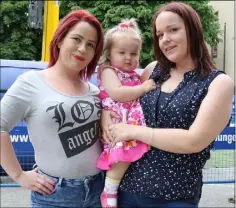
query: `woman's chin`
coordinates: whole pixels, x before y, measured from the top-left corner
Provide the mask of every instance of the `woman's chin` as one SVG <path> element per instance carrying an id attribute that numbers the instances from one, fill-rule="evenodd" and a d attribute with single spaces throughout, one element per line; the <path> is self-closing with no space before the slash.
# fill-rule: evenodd
<path id="1" fill-rule="evenodd" d="M 180 57 L 177 56 L 173 54 L 173 55 L 166 56 L 166 57 L 170 62 L 175 63 L 179 62 L 180 61 Z"/>

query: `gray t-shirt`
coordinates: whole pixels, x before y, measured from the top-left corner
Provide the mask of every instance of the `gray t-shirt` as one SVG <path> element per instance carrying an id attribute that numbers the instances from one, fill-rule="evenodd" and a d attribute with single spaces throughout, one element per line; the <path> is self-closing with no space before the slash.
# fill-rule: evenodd
<path id="1" fill-rule="evenodd" d="M 70 96 L 59 93 L 48 85 L 44 80 L 39 71 L 28 71 L 17 78 L 17 79 L 9 89 L 1 101 L 1 131 L 5 131 L 9 132 L 18 121 L 23 120 L 26 122 L 30 139 L 35 151 L 35 160 L 40 169 L 51 175 L 66 178 L 77 178 L 89 175 L 97 174 L 100 170 L 96 168 L 96 161 L 101 152 L 101 149 L 98 137 L 99 120 L 101 111 L 100 101 L 98 97 L 99 89 L 94 85 L 89 82 L 89 94 L 82 96 Z"/>

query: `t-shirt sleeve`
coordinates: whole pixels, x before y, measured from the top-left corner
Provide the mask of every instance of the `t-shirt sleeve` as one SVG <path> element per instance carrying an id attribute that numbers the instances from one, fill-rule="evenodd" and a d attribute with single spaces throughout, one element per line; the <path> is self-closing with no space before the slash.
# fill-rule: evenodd
<path id="1" fill-rule="evenodd" d="M 31 88 L 27 81 L 26 81 L 22 75 L 20 75 L 8 90 L 5 94 L 1 101 L 1 113 L 0 117 L 1 119 L 0 128 L 1 132 L 8 132 L 13 128 L 15 124 L 22 120 L 29 114 L 31 106 L 32 94 Z"/>

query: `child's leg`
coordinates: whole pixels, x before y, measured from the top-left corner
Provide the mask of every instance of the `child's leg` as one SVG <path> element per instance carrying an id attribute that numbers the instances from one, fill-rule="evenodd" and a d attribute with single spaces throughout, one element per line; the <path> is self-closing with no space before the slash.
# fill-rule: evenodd
<path id="1" fill-rule="evenodd" d="M 116 162 L 118 163 L 114 163 L 111 168 L 110 170 L 106 171 L 106 177 L 107 177 L 111 178 L 115 180 L 119 180 L 120 181 L 124 175 L 126 171 L 130 165 L 132 163 L 126 162 Z"/>
<path id="2" fill-rule="evenodd" d="M 105 186 L 103 194 L 103 196 L 101 199 L 103 208 L 104 207 L 106 206 L 103 204 L 106 204 L 111 207 L 117 207 L 117 197 L 109 197 L 109 195 L 117 196 L 117 194 L 120 182 L 123 176 L 128 168 L 130 164 L 131 163 L 122 162 L 118 162 L 114 164 L 113 164 L 111 169 L 106 172 Z"/>

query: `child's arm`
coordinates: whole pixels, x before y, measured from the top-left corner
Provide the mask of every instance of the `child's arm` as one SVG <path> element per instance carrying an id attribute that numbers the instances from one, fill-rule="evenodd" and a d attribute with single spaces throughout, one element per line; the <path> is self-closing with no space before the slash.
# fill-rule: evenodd
<path id="1" fill-rule="evenodd" d="M 113 69 L 110 68 L 106 68 L 102 71 L 101 76 L 101 80 L 103 84 L 103 86 L 105 90 L 112 99 L 119 102 L 126 102 L 134 100 L 138 98 L 145 93 L 150 91 L 156 88 L 156 86 L 153 80 L 148 80 L 141 84 L 142 85 L 134 86 L 122 86 L 122 85 L 116 74 Z"/>

